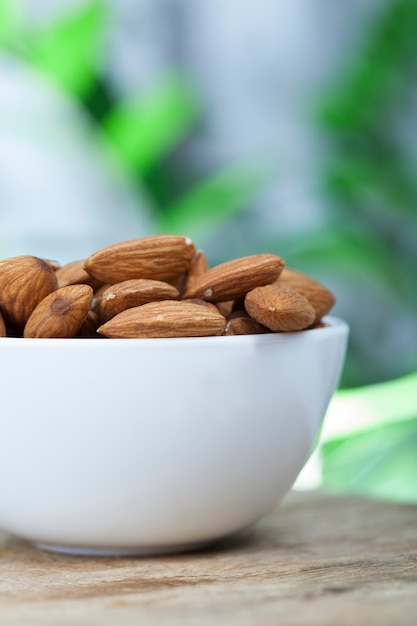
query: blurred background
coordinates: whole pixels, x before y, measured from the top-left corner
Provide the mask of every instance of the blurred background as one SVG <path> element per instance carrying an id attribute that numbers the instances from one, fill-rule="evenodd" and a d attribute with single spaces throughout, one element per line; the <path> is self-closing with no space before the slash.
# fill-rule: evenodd
<path id="1" fill-rule="evenodd" d="M 297 485 L 360 493 L 398 501 L 417 502 L 417 0 L 293 0 L 285 2 L 266 0 L 11 0 L 0 0 L 0 258 L 29 253 L 63 262 L 84 257 L 102 246 L 123 239 L 162 232 L 190 235 L 213 264 L 251 253 L 274 252 L 285 258 L 287 265 L 305 271 L 333 290 L 338 300 L 333 313 L 347 320 L 352 332 L 341 388 L 330 406 L 318 449 L 303 472 Z"/>

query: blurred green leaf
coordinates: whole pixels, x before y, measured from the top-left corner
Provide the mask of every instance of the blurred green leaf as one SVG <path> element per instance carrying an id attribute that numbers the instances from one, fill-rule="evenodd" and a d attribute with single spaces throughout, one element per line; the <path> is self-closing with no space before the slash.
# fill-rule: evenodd
<path id="1" fill-rule="evenodd" d="M 386 382 L 355 389 L 341 390 L 336 393 L 328 412 L 321 436 L 320 450 L 322 463 L 323 487 L 329 489 L 359 493 L 396 500 L 417 502 L 417 372 L 407 376 Z"/>
<path id="2" fill-rule="evenodd" d="M 12 0 L 0 0 L 0 45 L 7 44 L 12 40 L 18 27 L 20 21 L 18 7 L 16 1 Z"/>
<path id="3" fill-rule="evenodd" d="M 334 440 L 323 444 L 321 451 L 323 474 L 323 487 L 327 489 L 357 493 L 397 501 L 417 503 L 417 417 L 412 419 L 385 424 L 362 433 Z"/>
<path id="4" fill-rule="evenodd" d="M 328 413 L 322 434 L 322 440 L 326 442 L 341 436 L 351 436 L 384 424 L 413 419 L 417 414 L 417 371 L 406 376 L 384 382 L 352 389 L 337 390 Z"/>
<path id="5" fill-rule="evenodd" d="M 376 302 L 389 304 L 381 316 L 376 308 L 364 312 L 364 323 L 369 325 L 371 335 L 389 310 L 404 312 L 406 319 L 415 312 L 417 304 L 416 273 L 417 254 L 412 235 L 417 226 L 417 187 L 415 173 L 407 144 L 401 134 L 404 112 L 407 117 L 413 109 L 417 61 L 417 0 L 390 0 L 375 7 L 375 16 L 349 54 L 348 67 L 340 72 L 323 99 L 319 112 L 320 127 L 327 130 L 330 149 L 329 157 L 324 166 L 322 187 L 332 214 L 330 227 L 300 243 L 287 259 L 308 272 L 311 266 L 319 272 L 340 274 L 353 300 L 356 284 L 369 289 L 371 294 L 381 295 Z M 357 385 L 365 380 L 373 381 L 407 371 L 415 364 L 411 343 L 416 339 L 410 336 L 410 346 L 401 366 L 401 355 L 395 354 L 392 359 L 377 362 L 369 347 L 352 333 L 342 384 Z M 380 338 L 388 345 L 387 338 Z"/>
<path id="6" fill-rule="evenodd" d="M 255 167 L 240 164 L 221 171 L 199 183 L 190 190 L 164 212 L 159 221 L 159 228 L 161 232 L 184 233 L 193 238 L 197 239 L 238 213 L 254 199 L 266 185 L 266 174 Z"/>
<path id="7" fill-rule="evenodd" d="M 359 281 L 408 306 L 414 306 L 417 300 L 415 264 L 410 262 L 408 256 L 404 256 L 401 251 L 397 250 L 393 261 L 393 247 L 377 232 L 373 232 L 363 220 L 361 224 L 355 224 L 355 220 L 345 217 L 339 221 L 335 220 L 322 226 L 319 230 L 311 231 L 307 234 L 288 236 L 282 241 L 271 241 L 269 248 L 284 257 L 288 266 L 296 268 L 312 275 L 324 269 L 327 274 L 332 273 Z"/>
<path id="8" fill-rule="evenodd" d="M 392 155 L 381 156 L 377 159 L 359 154 L 346 155 L 332 160 L 327 175 L 327 188 L 331 194 L 353 204 L 359 204 L 366 211 L 374 206 L 378 209 L 404 216 L 417 216 L 417 184 L 414 170 L 410 168 L 408 163 L 403 163 Z"/>
<path id="9" fill-rule="evenodd" d="M 344 131 L 349 130 L 359 130 L 365 127 L 372 128 L 381 123 L 389 107 L 402 102 L 407 85 L 404 81 L 399 68 L 404 72 L 414 68 L 417 50 L 417 0 L 395 0 L 384 7 L 371 28 L 366 34 L 366 39 L 358 44 L 358 51 L 353 57 L 350 68 L 341 76 L 337 84 L 333 88 L 321 110 L 320 117 L 327 126 Z"/>
<path id="10" fill-rule="evenodd" d="M 100 68 L 100 54 L 102 39 L 107 18 L 106 6 L 103 0 L 89 0 L 72 11 L 61 15 L 41 30 L 36 32 L 33 38 L 33 50 L 30 59 L 35 66 L 50 76 L 66 91 L 80 97 L 84 96 L 92 89 Z"/>
<path id="11" fill-rule="evenodd" d="M 169 152 L 191 129 L 196 121 L 199 109 L 195 95 L 185 80 L 179 76 L 171 76 L 151 92 L 146 94 L 139 94 L 136 98 L 118 105 L 103 121 L 104 133 L 120 161 L 128 172 L 142 174 L 146 172 Z"/>
<path id="12" fill-rule="evenodd" d="M 287 265 L 311 273 L 313 267 L 326 267 L 337 273 L 360 276 L 364 280 L 370 281 L 384 289 L 387 281 L 392 282 L 392 274 L 393 268 L 385 247 L 377 238 L 373 239 L 365 232 L 353 229 L 347 223 L 341 228 L 340 223 L 336 221 L 306 234 L 286 237 L 285 248 L 281 250 L 281 254 L 286 258 Z"/>

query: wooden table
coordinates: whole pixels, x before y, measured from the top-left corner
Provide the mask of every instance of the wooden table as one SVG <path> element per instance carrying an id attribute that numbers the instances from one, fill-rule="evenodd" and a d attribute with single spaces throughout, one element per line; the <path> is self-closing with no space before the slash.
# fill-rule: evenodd
<path id="1" fill-rule="evenodd" d="M 148 558 L 96 558 L 67 556 L 43 552 L 5 534 L 0 534 L 0 626 L 50 626 L 164 625 L 198 626 L 207 624 L 257 626 L 328 625 L 411 626 L 417 623 L 417 507 L 311 493 L 292 493 L 283 504 L 244 535 L 223 542 L 215 548 L 200 553 Z"/>

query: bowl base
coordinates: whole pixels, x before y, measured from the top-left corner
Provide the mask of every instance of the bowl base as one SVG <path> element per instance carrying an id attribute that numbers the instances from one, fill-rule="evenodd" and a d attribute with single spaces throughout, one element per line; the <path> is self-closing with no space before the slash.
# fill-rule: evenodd
<path id="1" fill-rule="evenodd" d="M 35 542 L 33 545 L 40 549 L 45 551 L 70 555 L 101 557 L 148 556 L 153 556 L 186 552 L 202 550 L 206 549 L 218 541 L 218 539 L 209 541 L 166 546 L 157 546 L 119 547 L 110 548 L 104 547 L 87 547 L 59 545 Z"/>

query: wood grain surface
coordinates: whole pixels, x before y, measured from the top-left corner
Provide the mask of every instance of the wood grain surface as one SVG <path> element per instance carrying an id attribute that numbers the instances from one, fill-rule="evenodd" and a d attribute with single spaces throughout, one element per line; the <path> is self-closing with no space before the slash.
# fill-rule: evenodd
<path id="1" fill-rule="evenodd" d="M 191 554 L 138 558 L 98 558 L 67 556 L 43 552 L 24 542 L 0 532 L 0 626 L 63 626 L 76 624 L 80 626 L 194 625 L 291 626 L 329 625 L 411 626 L 417 623 L 417 507 L 314 493 L 291 493 L 283 504 L 243 535 L 226 540 L 208 550 Z"/>

